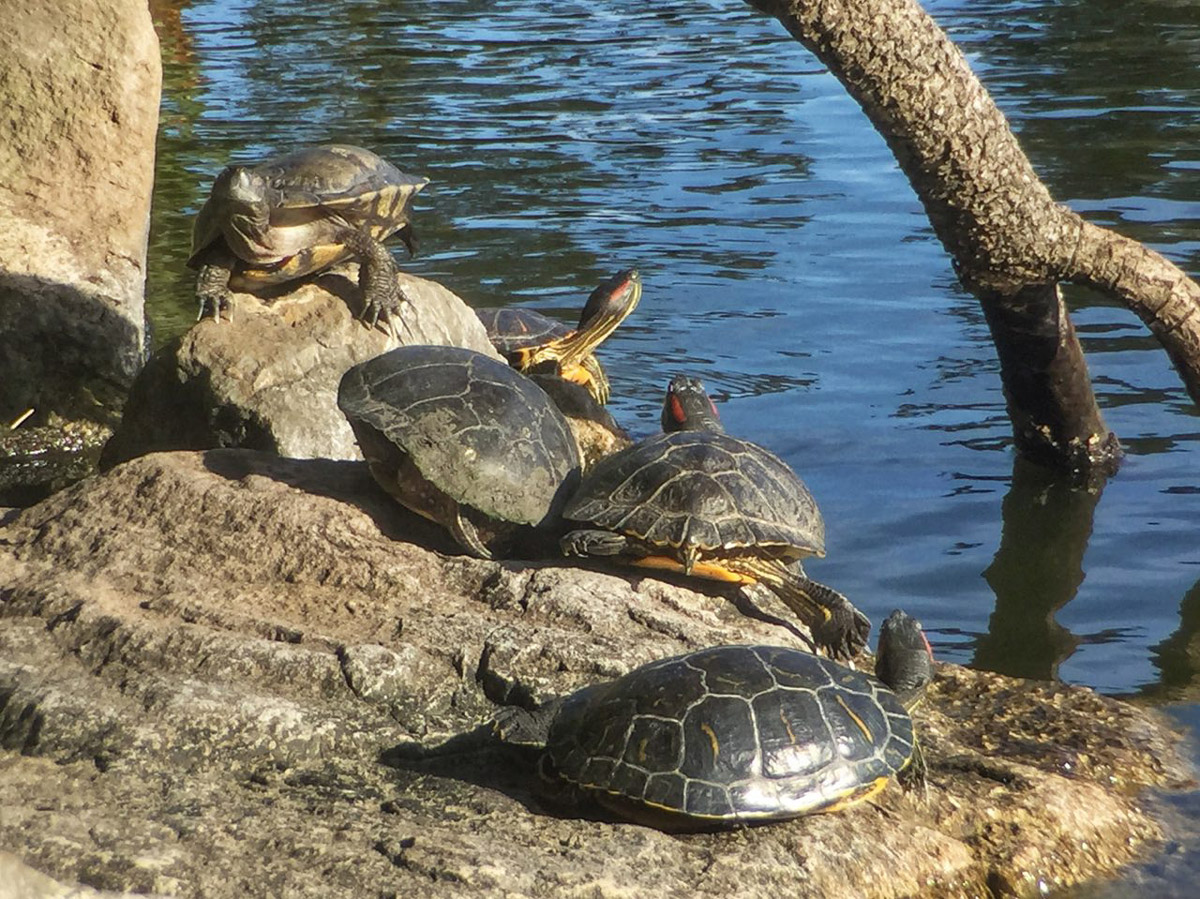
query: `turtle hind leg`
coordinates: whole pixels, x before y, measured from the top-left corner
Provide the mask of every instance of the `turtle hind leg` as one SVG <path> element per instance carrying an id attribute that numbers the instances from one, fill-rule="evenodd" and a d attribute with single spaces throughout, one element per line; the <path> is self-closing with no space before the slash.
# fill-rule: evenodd
<path id="1" fill-rule="evenodd" d="M 502 740 L 517 745 L 529 745 L 544 746 L 549 736 L 550 727 L 561 705 L 561 699 L 554 699 L 544 704 L 535 710 L 531 711 L 519 706 L 507 706 L 498 711 L 491 723 L 494 734 Z"/>
<path id="2" fill-rule="evenodd" d="M 361 319 L 368 327 L 374 328 L 381 318 L 386 323 L 395 318 L 399 319 L 404 303 L 408 301 L 397 280 L 399 270 L 390 252 L 379 241 L 362 231 L 351 229 L 342 234 L 341 239 L 359 262 L 359 286 L 363 293 L 364 303 Z"/>
<path id="3" fill-rule="evenodd" d="M 870 620 L 855 608 L 845 596 L 832 588 L 808 578 L 799 565 L 791 567 L 781 560 L 747 557 L 728 560 L 725 564 L 730 570 L 751 576 L 775 593 L 811 630 L 813 641 L 833 659 L 851 659 L 866 646 L 870 630 Z"/>

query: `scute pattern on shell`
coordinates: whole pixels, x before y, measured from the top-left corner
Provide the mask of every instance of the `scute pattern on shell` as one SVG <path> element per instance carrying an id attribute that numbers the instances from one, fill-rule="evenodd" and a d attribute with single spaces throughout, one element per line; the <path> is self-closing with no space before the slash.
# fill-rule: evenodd
<path id="1" fill-rule="evenodd" d="M 656 546 L 695 546 L 703 550 L 771 546 L 795 548 L 799 555 L 824 555 L 824 524 L 810 491 L 785 462 L 760 446 L 725 434 L 694 431 L 656 435 L 599 462 L 591 471 L 564 510 L 564 517 L 636 537 Z"/>
<path id="2" fill-rule="evenodd" d="M 824 658 L 781 646 L 718 646 L 651 663 L 611 682 L 584 688 L 565 699 L 551 727 L 546 750 L 559 775 L 583 789 L 616 796 L 643 806 L 722 821 L 763 821 L 792 817 L 824 808 L 904 769 L 914 754 L 913 719 L 895 695 L 875 678 Z"/>
<path id="3" fill-rule="evenodd" d="M 458 502 L 505 521 L 534 525 L 556 515 L 580 467 L 578 451 L 565 418 L 536 385 L 503 363 L 473 351 L 455 347 L 404 346 L 356 367 L 342 382 L 338 403 L 347 414 L 367 422 L 408 454 L 425 478 Z"/>
<path id="4" fill-rule="evenodd" d="M 571 327 L 533 310 L 509 307 L 477 308 L 476 313 L 487 332 L 490 340 L 498 352 L 505 354 L 532 347 L 539 347 L 552 340 L 566 336 L 572 331 Z"/>
<path id="5" fill-rule="evenodd" d="M 254 167 L 280 195 L 281 205 L 289 207 L 346 205 L 360 202 L 383 189 L 418 179 L 406 175 L 388 161 L 362 148 L 346 145 L 326 145 L 302 149 L 285 155 L 271 158 Z"/>

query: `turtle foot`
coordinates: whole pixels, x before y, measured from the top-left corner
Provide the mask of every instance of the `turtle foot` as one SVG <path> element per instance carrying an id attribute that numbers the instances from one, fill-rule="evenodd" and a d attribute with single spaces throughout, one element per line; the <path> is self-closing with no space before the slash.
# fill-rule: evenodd
<path id="1" fill-rule="evenodd" d="M 201 321 L 208 317 L 219 323 L 222 319 L 222 312 L 226 313 L 225 320 L 232 323 L 232 306 L 227 291 L 225 295 L 217 297 L 207 296 L 200 297 L 197 321 Z"/>
<path id="2" fill-rule="evenodd" d="M 868 618 L 843 597 L 839 597 L 840 601 L 831 601 L 823 605 L 826 613 L 825 619 L 811 628 L 814 642 L 831 658 L 838 660 L 850 660 L 864 649 L 867 644 L 871 626 Z"/>
<path id="3" fill-rule="evenodd" d="M 584 529 L 569 532 L 560 539 L 560 548 L 565 556 L 605 556 L 609 557 L 619 555 L 627 548 L 626 537 L 613 532 L 595 529 Z"/>
<path id="4" fill-rule="evenodd" d="M 221 312 L 227 312 L 227 320 L 232 321 L 232 295 L 228 287 L 231 271 L 230 266 L 219 264 L 209 264 L 202 267 L 197 278 L 196 295 L 199 305 L 197 321 L 200 321 L 210 315 L 214 321 L 221 322 Z"/>
<path id="5" fill-rule="evenodd" d="M 399 270 L 392 255 L 382 244 L 361 231 L 351 231 L 343 235 L 344 242 L 360 260 L 359 284 L 363 293 L 364 303 L 360 318 L 368 328 L 374 328 L 382 322 L 385 326 L 402 320 L 401 313 L 405 303 L 410 302 L 398 282 Z"/>
<path id="6" fill-rule="evenodd" d="M 411 328 L 405 320 L 404 312 L 410 307 L 411 301 L 400 288 L 393 276 L 391 280 L 392 289 L 364 290 L 364 306 L 360 319 L 369 329 L 382 325 L 394 336 L 398 336 L 400 327 L 411 337 Z"/>

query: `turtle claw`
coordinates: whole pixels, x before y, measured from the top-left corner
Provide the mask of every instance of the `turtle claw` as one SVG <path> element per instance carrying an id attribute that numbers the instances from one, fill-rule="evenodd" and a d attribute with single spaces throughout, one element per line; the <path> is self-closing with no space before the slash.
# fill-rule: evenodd
<path id="1" fill-rule="evenodd" d="M 360 318 L 367 327 L 373 330 L 381 321 L 386 324 L 394 318 L 400 318 L 404 305 L 411 302 L 398 282 L 399 269 L 389 251 L 380 243 L 363 232 L 350 229 L 341 236 L 347 246 L 359 259 L 359 285 L 363 293 L 364 306 Z"/>
<path id="2" fill-rule="evenodd" d="M 211 319 L 219 324 L 222 320 L 222 310 L 226 313 L 225 320 L 231 323 L 233 319 L 232 305 L 227 296 L 215 297 L 207 296 L 201 298 L 198 315 L 196 320 L 201 321 L 208 317 L 211 311 Z"/>
<path id="3" fill-rule="evenodd" d="M 395 337 L 399 337 L 396 325 L 401 325 L 408 337 L 412 338 L 412 328 L 405 319 L 404 313 L 407 307 L 411 306 L 411 301 L 400 287 L 393 280 L 394 290 L 377 289 L 366 292 L 364 306 L 360 319 L 367 327 L 372 329 L 382 324 Z"/>
<path id="4" fill-rule="evenodd" d="M 866 647 L 871 625 L 868 618 L 847 601 L 826 608 L 828 615 L 823 621 L 812 627 L 813 641 L 831 658 L 838 660 L 850 660 Z"/>

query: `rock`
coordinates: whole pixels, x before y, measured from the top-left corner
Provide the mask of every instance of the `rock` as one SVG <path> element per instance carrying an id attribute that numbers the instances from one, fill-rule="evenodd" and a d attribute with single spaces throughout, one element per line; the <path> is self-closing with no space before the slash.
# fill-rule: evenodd
<path id="1" fill-rule="evenodd" d="M 0 178 L 0 312 L 0 385 L 0 429 L 31 407 L 35 412 L 29 425 L 46 425 L 53 416 L 111 423 L 144 358 L 144 280 L 161 78 L 159 47 L 146 3 L 135 0 L 78 0 L 67 15 L 55 0 L 27 0 L 6 6 L 0 46 Z"/>
<path id="2" fill-rule="evenodd" d="M 447 554 L 449 537 L 402 509 L 375 487 L 362 463 L 293 460 L 242 450 L 147 455 L 83 482 L 0 522 L 0 849 L 57 880 L 102 889 L 213 896 L 760 895 L 872 897 L 1029 894 L 1101 876 L 1156 847 L 1164 834 L 1138 803 L 1138 791 L 1185 778 L 1172 733 L 1157 715 L 1079 687 L 1017 680 L 943 664 L 917 719 L 931 773 L 927 798 L 890 786 L 876 800 L 838 812 L 745 831 L 676 837 L 553 804 L 544 794 L 530 757 L 488 741 L 476 727 L 502 702 L 531 703 L 670 654 L 717 643 L 762 641 L 800 646 L 799 638 L 751 603 L 646 577 L 552 564 L 495 563 Z M 421 749 L 449 742 L 458 754 L 427 759 Z"/>
<path id="3" fill-rule="evenodd" d="M 5 899 L 125 899 L 136 895 L 145 899 L 146 894 L 118 893 L 94 890 L 87 887 L 63 884 L 32 869 L 11 853 L 0 852 L 0 883 L 3 887 Z"/>
<path id="4" fill-rule="evenodd" d="M 499 359 L 473 312 L 457 296 L 439 284 L 401 272 L 399 279 L 411 301 L 396 339 L 381 329 L 369 329 L 354 317 L 362 306 L 356 266 L 350 265 L 292 287 L 268 304 L 248 293 L 233 294 L 232 322 L 205 320 L 155 353 L 133 387 L 122 422 L 100 459 L 102 469 L 152 451 L 244 446 L 295 458 L 362 459 L 353 433 L 336 405 L 337 385 L 347 368 L 402 344 L 462 345 Z"/>

